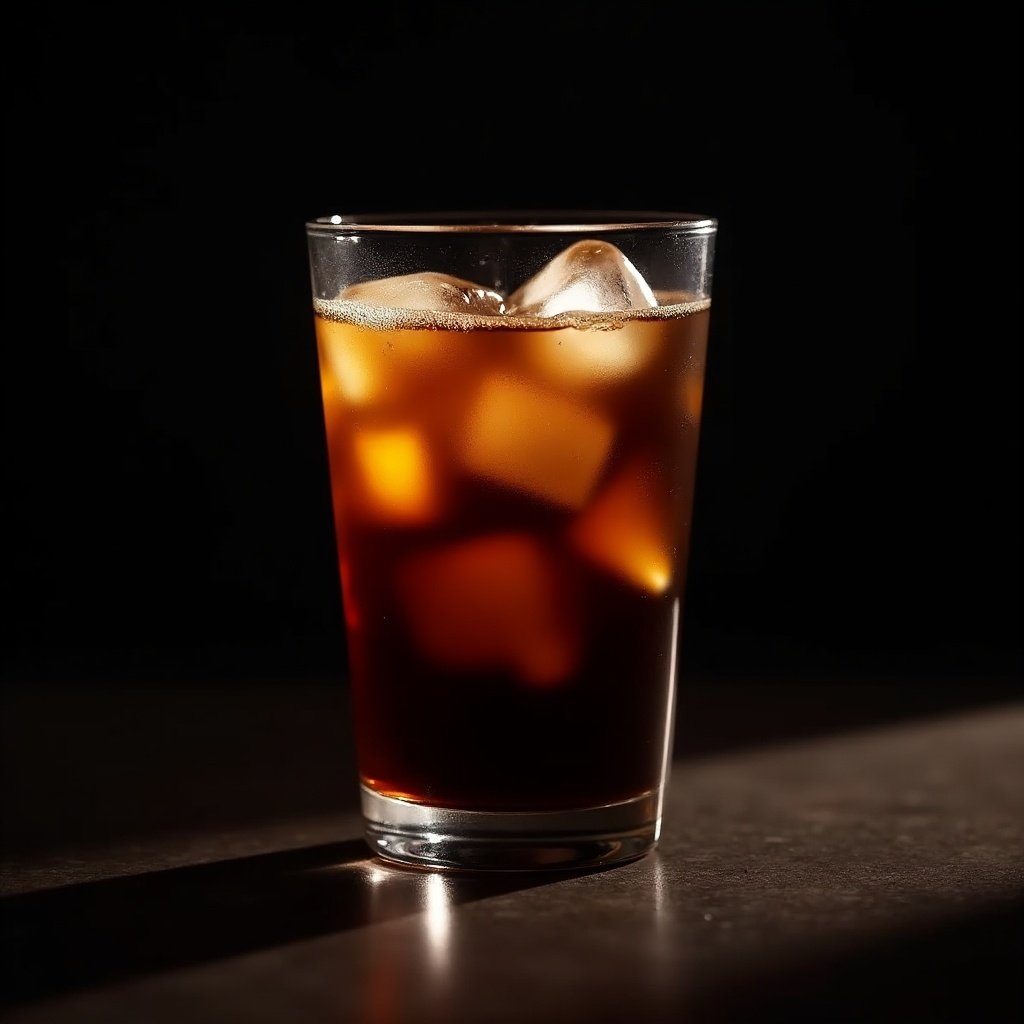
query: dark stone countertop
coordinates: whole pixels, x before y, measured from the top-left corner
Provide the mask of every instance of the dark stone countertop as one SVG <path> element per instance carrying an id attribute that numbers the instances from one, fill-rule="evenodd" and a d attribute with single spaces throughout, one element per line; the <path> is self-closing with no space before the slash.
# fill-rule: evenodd
<path id="1" fill-rule="evenodd" d="M 277 814 L 272 820 L 227 823 L 93 843 L 50 843 L 9 855 L 2 902 L 7 1013 L 9 1024 L 179 1024 L 185 1022 L 495 1022 L 1016 1020 L 1023 1010 L 1021 909 L 1024 885 L 1024 706 L 1013 704 L 675 762 L 661 843 L 655 854 L 626 865 L 587 873 L 489 876 L 432 874 L 390 867 L 369 857 L 355 812 Z"/>

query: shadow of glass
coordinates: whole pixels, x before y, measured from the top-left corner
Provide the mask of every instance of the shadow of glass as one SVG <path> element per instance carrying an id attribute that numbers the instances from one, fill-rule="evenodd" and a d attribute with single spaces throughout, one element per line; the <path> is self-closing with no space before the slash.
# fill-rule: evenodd
<path id="1" fill-rule="evenodd" d="M 0 901 L 4 985 L 3 1002 L 12 1005 L 145 973 L 207 962 L 430 910 L 433 893 L 430 873 L 393 867 L 373 858 L 362 839 L 87 883 L 11 897 Z M 569 872 L 548 874 L 444 875 L 446 899 L 454 905 L 544 884 Z"/>

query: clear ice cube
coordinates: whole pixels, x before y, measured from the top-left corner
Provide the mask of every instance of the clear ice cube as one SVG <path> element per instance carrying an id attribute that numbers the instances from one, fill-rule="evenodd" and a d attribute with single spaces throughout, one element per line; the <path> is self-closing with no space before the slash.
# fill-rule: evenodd
<path id="1" fill-rule="evenodd" d="M 613 437 L 612 423 L 606 416 L 577 401 L 524 382 L 512 376 L 499 374 L 485 378 L 471 405 L 462 444 L 461 459 L 464 468 L 480 476 L 573 510 L 584 506 L 605 462 Z"/>
<path id="2" fill-rule="evenodd" d="M 584 330 L 568 327 L 555 331 L 531 331 L 525 341 L 526 352 L 532 364 L 548 378 L 570 386 L 599 386 L 612 385 L 640 371 L 654 358 L 662 345 L 662 335 L 655 321 L 629 323 L 613 330 Z"/>
<path id="3" fill-rule="evenodd" d="M 584 240 L 574 244 L 555 257 L 508 298 L 508 313 L 548 317 L 567 312 L 611 312 L 658 306 L 656 298 L 639 271 L 617 247 L 605 241 Z"/>
<path id="4" fill-rule="evenodd" d="M 374 343 L 380 341 L 368 329 L 349 324 L 325 320 L 317 320 L 317 335 L 320 346 L 322 366 L 321 371 L 326 403 L 329 389 L 333 400 L 339 395 L 347 404 L 360 405 L 372 403 L 382 394 L 386 387 L 379 360 L 375 359 Z"/>
<path id="5" fill-rule="evenodd" d="M 526 684 L 542 687 L 556 685 L 572 673 L 578 660 L 579 636 L 564 609 L 568 604 L 560 594 L 562 585 L 555 565 L 537 541 L 525 533 L 498 533 L 466 540 L 414 556 L 401 568 L 399 584 L 414 639 L 421 652 L 441 667 L 466 670 L 501 669 L 515 671 Z"/>
<path id="6" fill-rule="evenodd" d="M 353 437 L 353 452 L 360 485 L 360 504 L 364 514 L 376 520 L 400 523 L 419 523 L 433 519 L 440 509 L 439 490 L 432 476 L 427 445 L 421 433 L 411 426 L 384 429 L 359 429 Z"/>
<path id="7" fill-rule="evenodd" d="M 383 331 L 355 324 L 317 319 L 317 334 L 321 355 L 322 385 L 326 392 L 331 388 L 346 406 L 359 407 L 387 404 L 395 406 L 406 401 L 410 392 L 423 391 L 426 376 L 451 364 L 449 349 L 439 341 L 435 332 L 412 329 Z"/>
<path id="8" fill-rule="evenodd" d="M 438 272 L 425 271 L 364 282 L 346 287 L 338 296 L 339 300 L 354 301 L 378 307 L 447 313 L 465 313 L 478 315 L 499 316 L 505 311 L 505 300 L 499 293 L 469 281 Z"/>
<path id="9" fill-rule="evenodd" d="M 667 513 L 656 496 L 665 489 L 659 486 L 659 474 L 648 460 L 640 458 L 629 463 L 614 477 L 570 528 L 569 543 L 589 560 L 623 580 L 652 594 L 662 594 L 669 586 L 672 576 L 672 547 Z"/>

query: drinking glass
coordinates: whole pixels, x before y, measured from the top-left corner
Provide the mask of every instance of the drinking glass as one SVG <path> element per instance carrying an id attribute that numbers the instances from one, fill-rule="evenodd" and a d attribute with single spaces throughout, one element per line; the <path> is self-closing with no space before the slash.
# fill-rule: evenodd
<path id="1" fill-rule="evenodd" d="M 672 741 L 677 658 L 698 446 L 716 221 L 680 212 L 513 212 L 331 216 L 308 222 L 307 234 L 363 814 L 368 845 L 384 859 L 433 868 L 520 870 L 583 868 L 625 861 L 646 854 L 658 841 Z"/>

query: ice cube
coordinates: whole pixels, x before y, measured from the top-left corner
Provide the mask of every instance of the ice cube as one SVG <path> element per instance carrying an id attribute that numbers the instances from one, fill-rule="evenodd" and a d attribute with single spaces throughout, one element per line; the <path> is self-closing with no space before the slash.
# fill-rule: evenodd
<path id="1" fill-rule="evenodd" d="M 573 386 L 596 386 L 613 384 L 641 370 L 657 353 L 662 343 L 662 335 L 655 321 L 631 323 L 614 330 L 581 330 L 568 326 L 559 330 L 530 332 L 525 341 L 528 359 L 548 377 Z"/>
<path id="2" fill-rule="evenodd" d="M 612 424 L 606 416 L 574 400 L 544 390 L 505 374 L 486 377 L 471 405 L 461 451 L 462 465 L 472 473 L 571 509 L 583 507 L 604 464 L 613 436 Z"/>
<path id="3" fill-rule="evenodd" d="M 574 244 L 555 257 L 508 298 L 508 313 L 548 317 L 567 312 L 609 312 L 658 306 L 656 297 L 638 270 L 616 246 L 604 241 L 584 240 Z"/>
<path id="4" fill-rule="evenodd" d="M 469 281 L 438 272 L 426 271 L 374 280 L 349 286 L 339 293 L 338 299 L 363 303 L 371 306 L 445 313 L 464 313 L 499 317 L 505 310 L 505 300 L 499 293 Z"/>
<path id="5" fill-rule="evenodd" d="M 438 489 L 432 477 L 427 446 L 421 433 L 414 428 L 398 427 L 389 429 L 358 429 L 353 440 L 355 461 L 360 483 L 360 503 L 364 512 L 375 519 L 403 523 L 423 522 L 436 517 L 440 505 Z"/>
<path id="6" fill-rule="evenodd" d="M 317 318 L 316 329 L 320 352 L 322 385 L 325 389 L 330 388 L 347 403 L 354 405 L 370 404 L 386 390 L 385 369 L 375 351 L 382 345 L 380 333 L 360 326 Z"/>
<path id="7" fill-rule="evenodd" d="M 328 441 L 332 438 L 339 422 L 341 409 L 341 403 L 340 388 L 333 369 L 326 357 L 325 351 L 321 350 L 319 369 L 322 403 L 325 425 Z"/>
<path id="8" fill-rule="evenodd" d="M 516 671 L 527 684 L 550 687 L 564 680 L 575 668 L 579 650 L 578 632 L 568 615 L 558 572 L 538 542 L 527 534 L 501 533 L 473 538 L 415 556 L 400 571 L 399 584 L 414 639 L 421 652 L 440 666 L 456 669 L 502 669 Z"/>
<path id="9" fill-rule="evenodd" d="M 570 528 L 569 539 L 573 547 L 590 560 L 629 583 L 653 594 L 663 593 L 669 586 L 672 576 L 672 562 L 668 516 L 658 496 L 667 488 L 659 485 L 659 473 L 646 459 L 637 459 L 625 466 L 597 496 L 592 504 Z"/>
<path id="10" fill-rule="evenodd" d="M 410 390 L 422 390 L 426 374 L 451 365 L 450 344 L 435 332 L 413 329 L 398 329 L 385 331 L 362 325 L 317 319 L 317 335 L 321 356 L 321 379 L 330 378 L 324 387 L 333 387 L 342 404 L 357 407 L 388 403 L 394 405 L 405 400 Z"/>
<path id="11" fill-rule="evenodd" d="M 529 685 L 544 688 L 557 685 L 565 681 L 575 669 L 579 660 L 580 647 L 578 634 L 566 624 L 557 628 L 553 627 L 543 633 L 539 633 L 519 648 L 517 662 L 520 678 Z"/>

